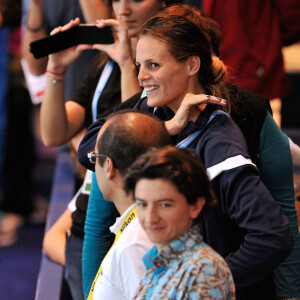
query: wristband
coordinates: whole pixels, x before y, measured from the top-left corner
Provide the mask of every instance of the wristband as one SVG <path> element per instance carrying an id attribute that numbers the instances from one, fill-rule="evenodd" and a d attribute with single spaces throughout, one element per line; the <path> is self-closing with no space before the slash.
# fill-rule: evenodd
<path id="1" fill-rule="evenodd" d="M 48 69 L 46 69 L 46 72 L 51 74 L 54 75 L 61 76 L 65 76 L 66 72 L 58 73 L 59 72 L 54 72 Z"/>
<path id="2" fill-rule="evenodd" d="M 65 77 L 64 75 L 54 75 L 51 73 L 47 72 L 46 75 L 46 77 L 50 80 L 51 80 L 52 83 L 55 84 L 60 81 L 63 81 Z"/>

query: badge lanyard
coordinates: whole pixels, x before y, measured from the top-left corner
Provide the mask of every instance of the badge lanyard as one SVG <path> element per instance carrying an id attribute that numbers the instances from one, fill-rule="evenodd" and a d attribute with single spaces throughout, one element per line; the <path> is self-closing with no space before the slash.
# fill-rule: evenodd
<path id="1" fill-rule="evenodd" d="M 105 257 L 106 257 L 109 252 L 116 243 L 128 225 L 136 218 L 137 214 L 137 211 L 135 206 L 127 215 L 120 229 L 116 235 L 115 238 L 113 245 L 111 247 Z M 101 264 L 96 275 L 92 284 L 91 287 L 87 300 L 92 300 L 93 298 L 93 294 L 95 286 L 102 269 L 102 262 Z"/>
<path id="2" fill-rule="evenodd" d="M 216 115 L 220 115 L 221 114 L 229 116 L 226 112 L 219 110 L 213 112 L 207 122 L 202 129 L 199 130 L 191 134 L 183 140 L 176 145 L 177 148 L 187 148 L 200 134 L 208 125 L 213 119 Z"/>
<path id="3" fill-rule="evenodd" d="M 97 113 L 97 108 L 99 99 L 106 84 L 111 74 L 114 67 L 115 62 L 111 60 L 108 60 L 104 67 L 103 71 L 97 85 L 94 95 L 92 103 L 92 113 L 93 121 L 96 121 Z"/>

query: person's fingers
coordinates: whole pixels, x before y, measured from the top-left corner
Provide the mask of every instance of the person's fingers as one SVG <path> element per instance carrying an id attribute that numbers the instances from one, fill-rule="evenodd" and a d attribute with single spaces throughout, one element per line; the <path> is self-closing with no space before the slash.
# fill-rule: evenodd
<path id="1" fill-rule="evenodd" d="M 117 29 L 120 25 L 120 21 L 115 19 L 99 19 L 101 20 L 96 20 L 96 23 L 97 27 L 101 28 L 103 27 L 110 26 L 114 28 L 115 29 Z"/>
<path id="2" fill-rule="evenodd" d="M 63 26 L 62 27 L 62 31 L 68 30 L 69 29 L 73 27 L 78 25 L 80 23 L 80 19 L 78 17 L 73 20 L 70 20 L 70 22 Z"/>
<path id="3" fill-rule="evenodd" d="M 223 105 L 227 105 L 227 100 L 219 97 L 217 97 L 210 95 L 206 95 L 206 100 L 207 98 L 208 103 L 215 103 L 225 106 Z"/>
<path id="4" fill-rule="evenodd" d="M 198 94 L 200 95 L 195 95 L 191 96 L 192 98 L 197 99 L 200 101 L 206 101 L 211 102 L 209 101 L 216 102 L 225 102 L 223 101 L 227 102 L 226 100 L 219 97 L 217 97 L 212 95 L 202 94 Z"/>
<path id="5" fill-rule="evenodd" d="M 218 104 L 222 106 L 226 106 L 228 101 L 219 97 L 212 96 L 212 95 L 201 94 L 199 95 L 188 95 L 184 100 L 187 105 L 191 106 L 203 104 L 212 103 Z"/>
<path id="6" fill-rule="evenodd" d="M 59 32 L 64 31 L 78 25 L 80 23 L 80 19 L 77 17 L 76 19 L 69 21 L 69 23 L 65 24 L 67 25 L 57 27 L 50 32 L 50 35 L 53 35 L 58 33 Z"/>
<path id="7" fill-rule="evenodd" d="M 106 26 L 103 21 L 105 20 L 100 19 L 102 20 L 96 20 L 96 25 L 98 28 L 102 28 Z"/>
<path id="8" fill-rule="evenodd" d="M 120 28 L 120 22 L 118 20 L 112 19 L 102 19 L 100 20 L 96 20 L 96 25 L 98 28 L 102 28 L 108 26 L 110 26 L 112 30 L 114 36 L 115 42 L 118 40 L 118 35 L 121 29 Z"/>
<path id="9" fill-rule="evenodd" d="M 120 16 L 118 20 L 120 21 L 120 25 L 122 29 L 127 31 L 128 29 L 128 27 L 124 20 L 123 20 Z"/>
<path id="10" fill-rule="evenodd" d="M 50 32 L 50 35 L 52 35 L 56 34 L 61 31 L 61 26 L 57 27 Z"/>

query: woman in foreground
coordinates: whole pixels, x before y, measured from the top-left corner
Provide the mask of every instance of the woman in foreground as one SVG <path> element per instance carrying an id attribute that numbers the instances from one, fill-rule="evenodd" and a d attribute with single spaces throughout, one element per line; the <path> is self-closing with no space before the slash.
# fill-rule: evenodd
<path id="1" fill-rule="evenodd" d="M 275 291 L 272 273 L 274 269 L 291 251 L 292 239 L 288 220 L 283 214 L 260 179 L 257 167 L 251 162 L 243 135 L 236 124 L 219 106 L 211 104 L 196 106 L 202 99 L 214 96 L 225 98 L 228 102 L 227 112 L 231 110 L 230 92 L 225 81 L 226 69 L 218 58 L 212 57 L 210 45 L 201 29 L 184 17 L 171 15 L 154 17 L 141 27 L 137 47 L 136 63 L 139 68 L 139 81 L 146 91 L 147 97 L 138 103 L 137 108 L 150 111 L 159 116 L 163 113 L 163 120 L 168 131 L 179 148 L 188 148 L 196 153 L 201 159 L 206 168 L 212 184 L 212 188 L 218 200 L 217 206 L 205 219 L 201 224 L 202 233 L 206 242 L 225 258 L 235 281 L 238 299 L 271 299 L 275 297 Z"/>

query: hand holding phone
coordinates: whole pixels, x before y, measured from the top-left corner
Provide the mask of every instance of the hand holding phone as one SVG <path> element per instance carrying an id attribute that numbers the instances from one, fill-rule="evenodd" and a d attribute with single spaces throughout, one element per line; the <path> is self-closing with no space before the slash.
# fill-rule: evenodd
<path id="1" fill-rule="evenodd" d="M 30 50 L 35 58 L 40 58 L 56 52 L 64 50 L 71 47 L 76 46 L 80 44 L 110 44 L 114 43 L 114 39 L 111 27 L 107 27 L 99 28 L 96 25 L 80 24 L 69 29 L 47 37 L 38 40 L 30 43 Z"/>

